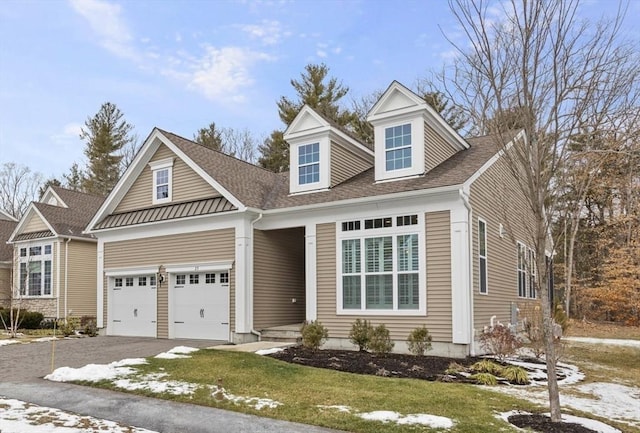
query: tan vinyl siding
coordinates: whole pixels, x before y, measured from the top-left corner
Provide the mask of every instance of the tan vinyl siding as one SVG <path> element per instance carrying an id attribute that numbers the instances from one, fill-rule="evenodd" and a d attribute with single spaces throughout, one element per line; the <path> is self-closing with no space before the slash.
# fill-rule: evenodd
<path id="1" fill-rule="evenodd" d="M 254 328 L 260 330 L 268 327 L 301 323 L 305 318 L 305 232 L 304 228 L 287 229 L 266 231 L 254 230 L 254 241 L 253 245 L 254 257 L 254 309 L 253 314 Z M 296 299 L 297 303 L 292 303 L 292 298 Z"/>
<path id="2" fill-rule="evenodd" d="M 371 167 L 372 165 L 363 158 L 349 151 L 340 145 L 332 141 L 331 146 L 331 179 L 330 186 L 333 187 L 338 184 Z"/>
<path id="3" fill-rule="evenodd" d="M 52 267 L 52 292 L 54 296 L 61 300 L 62 304 L 58 305 L 57 310 L 58 308 L 57 314 L 61 317 L 65 317 L 64 305 L 63 301 L 65 293 L 65 278 L 67 271 L 65 267 L 65 262 L 66 252 L 64 246 L 64 239 L 58 239 L 53 245 L 53 251 L 54 253 Z M 57 276 L 58 270 L 59 268 L 59 282 Z"/>
<path id="4" fill-rule="evenodd" d="M 35 232 L 49 230 L 49 228 L 39 215 L 34 212 L 18 234 Z"/>
<path id="5" fill-rule="evenodd" d="M 333 338 L 347 338 L 353 322 L 358 318 L 365 318 L 375 325 L 382 323 L 389 329 L 392 339 L 405 340 L 412 330 L 424 324 L 429 330 L 435 342 L 452 342 L 451 324 L 450 225 L 449 212 L 427 213 L 426 235 L 427 249 L 426 271 L 427 275 L 427 316 L 405 316 L 379 315 L 373 316 L 343 315 L 337 316 L 336 311 L 336 223 L 320 224 L 316 228 L 317 252 L 317 288 L 318 318 L 329 330 L 329 335 Z"/>
<path id="6" fill-rule="evenodd" d="M 457 151 L 430 126 L 425 122 L 424 126 L 425 154 L 425 170 L 429 171 L 437 166 L 455 154 Z"/>
<path id="7" fill-rule="evenodd" d="M 174 158 L 174 164 L 172 170 L 172 202 L 180 202 L 201 199 L 221 195 L 182 160 L 175 155 L 167 146 L 161 145 L 151 159 L 151 162 L 170 158 Z M 115 210 L 116 213 L 149 207 L 153 205 L 153 179 L 152 171 L 148 165 L 145 165 L 143 171 L 135 181 Z"/>
<path id="8" fill-rule="evenodd" d="M 202 263 L 227 260 L 235 261 L 235 232 L 233 228 L 219 230 L 163 236 L 107 243 L 104 246 L 104 269 L 144 266 L 164 266 L 168 264 L 193 263 Z M 168 329 L 167 317 L 168 311 L 166 296 L 167 282 L 165 281 L 158 289 L 157 319 L 158 323 L 158 336 L 163 335 Z M 235 294 L 235 266 L 230 273 L 230 330 L 235 330 L 235 310 L 234 306 Z M 105 324 L 107 315 L 107 303 L 105 297 Z M 105 293 L 109 287 L 105 278 Z"/>
<path id="9" fill-rule="evenodd" d="M 9 305 L 11 296 L 11 285 L 12 287 L 11 277 L 12 275 L 10 267 L 5 268 L 0 266 L 0 307 L 6 307 Z"/>
<path id="10" fill-rule="evenodd" d="M 68 271 L 67 288 L 68 286 L 67 303 L 68 310 L 73 312 L 70 315 L 78 317 L 85 316 L 96 316 L 96 304 L 97 298 L 96 286 L 97 244 L 94 242 L 85 242 L 76 240 L 72 240 L 68 245 L 68 259 L 67 263 Z M 62 243 L 63 249 L 67 247 Z"/>
<path id="11" fill-rule="evenodd" d="M 169 338 L 169 325 L 168 316 L 169 312 L 168 297 L 168 282 L 169 280 L 164 267 L 160 267 L 159 272 L 164 275 L 165 281 L 161 284 L 157 283 L 157 312 L 157 338 Z"/>
<path id="12" fill-rule="evenodd" d="M 530 235 L 525 222 L 532 223 L 532 217 L 520 190 L 507 167 L 504 160 L 500 159 L 474 182 L 471 186 L 470 200 L 473 210 L 472 232 L 474 315 L 474 327 L 479 332 L 490 323 L 491 317 L 495 315 L 497 319 L 503 323 L 509 323 L 511 319 L 511 302 L 530 302 L 518 297 L 517 274 L 517 253 L 516 240 L 530 245 L 527 240 Z M 479 294 L 478 221 L 478 217 L 486 221 L 487 241 L 487 280 L 488 294 Z M 500 237 L 499 226 L 502 222 L 505 235 Z"/>

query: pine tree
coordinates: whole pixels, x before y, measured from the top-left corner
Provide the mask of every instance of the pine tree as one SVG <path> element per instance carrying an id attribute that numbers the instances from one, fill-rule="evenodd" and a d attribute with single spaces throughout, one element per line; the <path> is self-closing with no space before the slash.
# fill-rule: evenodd
<path id="1" fill-rule="evenodd" d="M 288 170 L 289 166 L 289 146 L 284 139 L 282 131 L 275 130 L 271 134 L 264 142 L 264 144 L 259 146 L 258 149 L 261 155 L 258 160 L 258 164 L 263 167 L 275 172 L 283 172 Z"/>
<path id="2" fill-rule="evenodd" d="M 121 149 L 135 139 L 132 134 L 133 126 L 123 119 L 124 115 L 115 104 L 108 102 L 103 104 L 98 112 L 92 117 L 87 119 L 79 137 L 87 142 L 84 152 L 88 160 L 86 175 L 82 182 L 82 188 L 85 192 L 100 195 L 107 195 L 116 184 L 121 174 Z"/>
<path id="3" fill-rule="evenodd" d="M 200 128 L 194 135 L 193 141 L 211 149 L 223 152 L 225 151 L 225 147 L 222 138 L 222 130 L 219 128 L 217 128 L 215 122 L 211 122 L 208 126 L 204 128 Z"/>

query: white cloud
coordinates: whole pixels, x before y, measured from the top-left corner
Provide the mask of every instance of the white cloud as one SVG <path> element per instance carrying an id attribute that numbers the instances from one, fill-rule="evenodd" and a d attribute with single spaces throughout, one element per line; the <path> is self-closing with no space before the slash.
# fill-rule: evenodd
<path id="1" fill-rule="evenodd" d="M 78 123 L 69 123 L 63 126 L 61 131 L 50 136 L 51 140 L 57 143 L 65 144 L 71 141 L 75 141 L 79 140 L 79 136 L 81 132 L 82 125 Z"/>
<path id="2" fill-rule="evenodd" d="M 68 0 L 73 9 L 87 20 L 93 31 L 100 40 L 100 44 L 107 50 L 120 57 L 132 59 L 137 59 L 137 55 L 132 43 L 133 38 L 129 29 L 125 21 L 122 16 L 122 10 L 120 5 L 114 4 L 99 0 Z"/>
<path id="3" fill-rule="evenodd" d="M 316 53 L 317 56 L 321 58 L 326 58 L 327 56 L 327 52 L 323 50 L 317 50 Z"/>
<path id="4" fill-rule="evenodd" d="M 280 22 L 275 20 L 262 20 L 260 24 L 246 25 L 240 25 L 239 28 L 248 34 L 251 38 L 260 40 L 263 45 L 275 45 L 285 38 L 291 36 L 291 32 L 283 30 Z"/>
<path id="5" fill-rule="evenodd" d="M 274 60 L 267 54 L 240 47 L 226 47 L 218 48 L 208 45 L 204 45 L 205 53 L 201 58 L 195 58 L 183 53 L 181 58 L 172 58 L 173 69 L 166 69 L 164 73 L 187 83 L 188 88 L 202 92 L 209 99 L 218 101 L 223 100 L 239 102 L 244 101 L 244 90 L 253 84 L 254 80 L 251 75 L 250 70 L 251 66 L 258 62 Z"/>

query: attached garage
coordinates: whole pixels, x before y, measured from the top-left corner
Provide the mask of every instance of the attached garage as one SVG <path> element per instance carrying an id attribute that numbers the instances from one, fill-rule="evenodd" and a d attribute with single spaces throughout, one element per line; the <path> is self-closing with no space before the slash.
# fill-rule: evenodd
<path id="1" fill-rule="evenodd" d="M 110 304 L 108 322 L 110 329 L 109 335 L 151 337 L 157 337 L 157 287 L 155 274 L 139 274 L 137 275 L 114 275 L 108 277 L 110 297 Z"/>

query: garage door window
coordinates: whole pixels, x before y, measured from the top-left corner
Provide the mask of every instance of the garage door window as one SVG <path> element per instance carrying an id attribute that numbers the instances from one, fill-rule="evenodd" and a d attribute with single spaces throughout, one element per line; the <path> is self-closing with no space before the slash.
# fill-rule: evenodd
<path id="1" fill-rule="evenodd" d="M 184 285 L 186 281 L 186 275 L 182 274 L 178 275 L 176 275 L 176 285 Z"/>
<path id="2" fill-rule="evenodd" d="M 152 286 L 156 286 L 156 276 L 150 276 L 150 285 Z"/>
<path id="3" fill-rule="evenodd" d="M 208 273 L 206 274 L 205 275 L 205 283 L 208 284 L 215 284 L 215 274 L 213 273 Z"/>
<path id="4" fill-rule="evenodd" d="M 146 286 L 147 284 L 147 277 L 139 277 L 138 280 L 138 285 L 141 286 Z"/>
<path id="5" fill-rule="evenodd" d="M 121 278 L 115 278 L 115 287 L 120 288 L 123 286 L 123 279 Z"/>
<path id="6" fill-rule="evenodd" d="M 190 274 L 189 277 L 190 284 L 199 284 L 199 274 Z"/>
<path id="7" fill-rule="evenodd" d="M 133 287 L 134 278 L 132 277 L 127 277 L 125 283 L 126 287 Z"/>
<path id="8" fill-rule="evenodd" d="M 223 284 L 228 284 L 229 282 L 229 274 L 227 273 L 221 273 L 220 276 L 220 283 Z"/>

